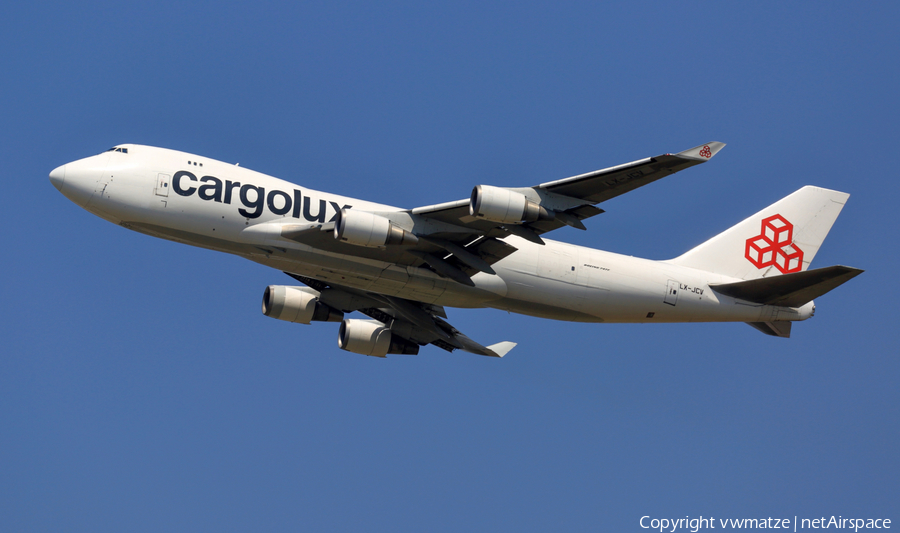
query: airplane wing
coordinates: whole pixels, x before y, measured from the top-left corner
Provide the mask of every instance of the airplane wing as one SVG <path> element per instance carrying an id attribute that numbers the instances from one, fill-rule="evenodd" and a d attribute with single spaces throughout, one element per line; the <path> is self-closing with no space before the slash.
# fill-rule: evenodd
<path id="1" fill-rule="evenodd" d="M 471 198 L 397 212 L 362 213 L 351 209 L 342 212 L 336 221 L 311 227 L 299 225 L 276 225 L 275 230 L 279 236 L 321 249 L 410 266 L 426 266 L 439 275 L 473 287 L 471 277 L 480 272 L 495 274 L 491 266 L 517 250 L 503 239 L 512 235 L 543 245 L 542 234 L 567 225 L 584 230 L 583 220 L 604 212 L 595 205 L 679 171 L 707 161 L 726 145 L 720 142 L 710 142 L 675 154 L 665 154 L 530 187 L 504 188 L 481 185 L 475 187 Z M 343 237 L 345 228 L 356 228 L 355 238 Z M 261 226 L 255 226 L 249 231 L 269 231 Z M 373 236 L 380 231 L 379 241 L 374 243 Z"/>
<path id="2" fill-rule="evenodd" d="M 580 221 L 603 211 L 593 206 L 674 173 L 709 160 L 726 145 L 720 142 L 710 142 L 675 154 L 664 154 L 555 181 L 548 182 L 526 189 L 511 189 L 518 192 L 534 191 L 533 196 L 541 200 L 556 200 L 549 203 L 567 208 L 556 212 L 571 215 L 519 225 L 539 234 L 568 225 L 584 229 Z M 477 218 L 470 214 L 470 198 L 453 202 L 412 209 L 413 214 L 444 222 L 473 228 L 485 233 L 501 225 Z"/>
<path id="3" fill-rule="evenodd" d="M 443 224 L 458 231 L 419 239 L 438 248 L 437 253 L 432 250 L 421 251 L 416 255 L 440 274 L 464 283 L 468 277 L 479 271 L 491 273 L 490 265 L 514 252 L 516 248 L 501 240 L 506 236 L 515 235 L 538 244 L 544 244 L 539 235 L 567 225 L 584 230 L 583 220 L 604 212 L 595 205 L 682 170 L 709 160 L 726 145 L 720 142 L 711 142 L 674 154 L 665 154 L 538 185 L 533 187 L 504 189 L 480 186 L 476 187 L 471 198 L 413 209 L 409 213 L 413 216 Z M 520 219 L 521 210 L 516 211 L 510 219 L 504 221 L 502 208 L 516 204 L 517 194 L 526 197 L 525 219 Z M 482 200 L 487 204 L 500 204 L 500 214 L 490 213 L 488 217 L 472 213 Z M 529 209 L 538 214 L 528 213 Z"/>
<path id="4" fill-rule="evenodd" d="M 446 314 L 443 307 L 401 298 L 362 291 L 351 288 L 324 282 L 288 272 L 284 272 L 290 276 L 318 292 L 320 301 L 332 308 L 346 313 L 357 311 L 390 328 L 392 335 L 402 338 L 412 344 L 421 345 L 432 344 L 450 352 L 459 349 L 482 356 L 504 357 L 517 343 L 506 341 L 487 346 L 481 345 L 460 332 L 445 320 Z"/>

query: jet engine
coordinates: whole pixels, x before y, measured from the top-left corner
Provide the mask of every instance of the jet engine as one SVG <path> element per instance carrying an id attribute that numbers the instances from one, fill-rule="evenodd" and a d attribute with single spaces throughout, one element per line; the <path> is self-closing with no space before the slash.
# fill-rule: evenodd
<path id="1" fill-rule="evenodd" d="M 371 356 L 384 357 L 388 354 L 399 354 L 416 355 L 419 349 L 418 345 L 396 336 L 392 335 L 391 330 L 378 321 L 358 319 L 345 319 L 340 326 L 338 344 L 341 349 L 355 353 Z"/>
<path id="2" fill-rule="evenodd" d="M 319 301 L 317 291 L 303 287 L 285 286 L 268 286 L 265 290 L 262 303 L 262 311 L 264 315 L 281 320 L 297 323 L 308 324 L 312 321 L 323 321 L 338 322 L 343 320 L 343 313 Z"/>
<path id="3" fill-rule="evenodd" d="M 334 236 L 337 240 L 355 245 L 369 247 L 383 247 L 387 245 L 415 245 L 418 241 L 417 237 L 413 234 L 392 224 L 389 220 L 381 216 L 368 212 L 349 209 L 342 209 L 338 214 L 334 229 Z"/>
<path id="4" fill-rule="evenodd" d="M 522 194 L 505 188 L 483 185 L 477 185 L 472 192 L 469 209 L 470 215 L 498 223 L 515 224 L 522 222 L 533 222 L 539 220 L 551 220 L 555 217 L 550 211 L 529 200 Z"/>

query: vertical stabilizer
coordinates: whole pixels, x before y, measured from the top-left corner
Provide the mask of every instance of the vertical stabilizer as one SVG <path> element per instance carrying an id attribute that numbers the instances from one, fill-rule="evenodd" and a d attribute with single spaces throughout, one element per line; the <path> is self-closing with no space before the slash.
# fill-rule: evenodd
<path id="1" fill-rule="evenodd" d="M 811 186 L 806 186 L 669 262 L 746 280 L 797 272 L 806 271 L 848 198 L 850 194 Z"/>

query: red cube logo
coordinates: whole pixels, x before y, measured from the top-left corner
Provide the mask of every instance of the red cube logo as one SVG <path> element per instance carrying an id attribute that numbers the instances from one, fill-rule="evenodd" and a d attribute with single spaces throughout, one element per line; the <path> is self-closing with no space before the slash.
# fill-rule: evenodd
<path id="1" fill-rule="evenodd" d="M 797 272 L 801 270 L 802 264 L 803 252 L 794 246 L 789 244 L 777 249 L 775 253 L 774 263 L 776 267 L 783 273 Z"/>
<path id="2" fill-rule="evenodd" d="M 762 220 L 762 229 L 763 235 L 773 243 L 779 246 L 792 243 L 792 234 L 793 226 L 785 219 L 780 215 L 775 215 Z"/>
<path id="3" fill-rule="evenodd" d="M 779 214 L 764 218 L 761 222 L 761 234 L 747 239 L 745 249 L 745 257 L 755 266 L 760 269 L 774 266 L 782 273 L 798 272 L 802 269 L 803 259 L 803 251 L 793 243 L 793 225 Z"/>
<path id="4" fill-rule="evenodd" d="M 764 236 L 757 236 L 746 241 L 746 249 L 745 256 L 758 268 L 764 268 L 772 264 L 774 257 L 776 248 Z"/>

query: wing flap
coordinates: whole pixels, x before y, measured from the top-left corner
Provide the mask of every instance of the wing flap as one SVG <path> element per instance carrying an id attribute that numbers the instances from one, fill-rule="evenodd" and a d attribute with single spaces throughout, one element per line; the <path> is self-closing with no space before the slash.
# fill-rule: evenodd
<path id="1" fill-rule="evenodd" d="M 464 248 L 466 251 L 478 257 L 488 265 L 492 265 L 516 251 L 517 248 L 503 241 L 496 238 L 492 238 L 482 237 Z M 480 270 L 470 265 L 460 256 L 455 254 L 446 260 L 451 261 L 456 261 L 459 268 L 468 275 L 473 275 Z"/>
<path id="2" fill-rule="evenodd" d="M 585 205 L 564 211 L 562 214 L 576 219 L 578 223 L 572 223 L 568 224 L 564 221 L 559 219 L 546 221 L 538 221 L 527 225 L 539 235 L 568 225 L 581 229 L 585 229 L 581 221 L 594 216 L 604 213 L 605 211 L 592 205 Z"/>

